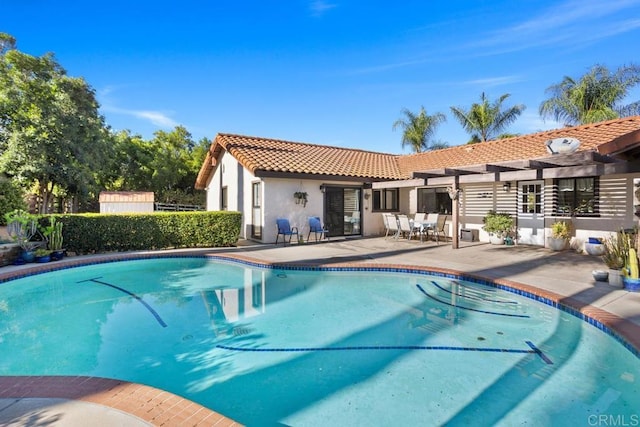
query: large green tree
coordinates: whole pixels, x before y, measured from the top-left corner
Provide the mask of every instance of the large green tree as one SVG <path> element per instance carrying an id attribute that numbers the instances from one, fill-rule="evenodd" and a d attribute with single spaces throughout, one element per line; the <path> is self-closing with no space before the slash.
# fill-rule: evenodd
<path id="1" fill-rule="evenodd" d="M 206 138 L 201 139 L 198 143 L 194 143 L 188 130 L 180 125 L 169 132 L 157 130 L 152 140 L 145 140 L 139 135 L 134 135 L 128 130 L 110 134 L 115 153 L 106 171 L 100 178 L 103 188 L 110 191 L 153 191 L 158 202 L 204 205 L 204 193 L 194 191 L 194 183 L 211 142 Z"/>
<path id="2" fill-rule="evenodd" d="M 114 156 L 110 159 L 110 163 L 100 181 L 103 188 L 109 191 L 152 191 L 153 187 L 152 180 L 153 171 L 151 165 L 154 159 L 154 154 L 153 145 L 148 141 L 143 139 L 142 136 L 132 134 L 128 129 L 111 134 L 110 137 L 114 150 Z"/>
<path id="3" fill-rule="evenodd" d="M 402 138 L 402 148 L 409 146 L 413 152 L 419 153 L 425 151 L 443 148 L 449 146 L 445 143 L 432 141 L 432 138 L 438 126 L 442 123 L 446 121 L 446 116 L 440 112 L 429 116 L 423 106 L 418 114 L 416 114 L 407 109 L 401 110 L 406 118 L 396 120 L 393 125 L 393 131 L 400 127 L 403 131 Z"/>
<path id="4" fill-rule="evenodd" d="M 196 145 L 187 129 L 182 126 L 176 126 L 172 132 L 156 131 L 151 142 L 153 154 L 153 158 L 150 164 L 152 172 L 152 188 L 156 195 L 157 200 L 171 203 L 176 202 L 176 192 L 185 192 L 192 193 L 195 180 L 192 161 L 192 154 Z"/>
<path id="5" fill-rule="evenodd" d="M 526 107 L 521 104 L 505 108 L 502 104 L 511 94 L 504 94 L 492 103 L 483 91 L 480 97 L 480 103 L 473 103 L 469 109 L 457 107 L 450 107 L 454 116 L 460 123 L 465 131 L 471 135 L 471 142 L 482 142 L 501 137 L 501 133 L 520 116 Z"/>
<path id="6" fill-rule="evenodd" d="M 94 92 L 83 79 L 69 77 L 51 54 L 35 57 L 21 52 L 9 45 L 0 53 L 0 170 L 16 181 L 36 187 L 40 197 L 39 211 L 45 213 L 51 208 L 51 196 L 56 189 L 61 193 L 75 197 L 86 196 L 94 180 L 95 172 L 105 164 L 104 159 L 109 156 L 109 146 L 105 143 L 106 132 L 103 119 L 98 113 L 98 106 Z"/>
<path id="7" fill-rule="evenodd" d="M 640 100 L 627 104 L 622 104 L 632 88 L 640 82 L 640 67 L 635 65 L 623 66 L 619 68 L 613 73 L 606 67 L 602 65 L 595 65 L 587 73 L 578 79 L 565 76 L 560 83 L 551 86 L 545 91 L 551 96 L 540 104 L 539 112 L 543 118 L 551 118 L 568 126 L 591 123 L 623 117 L 640 114 Z"/>

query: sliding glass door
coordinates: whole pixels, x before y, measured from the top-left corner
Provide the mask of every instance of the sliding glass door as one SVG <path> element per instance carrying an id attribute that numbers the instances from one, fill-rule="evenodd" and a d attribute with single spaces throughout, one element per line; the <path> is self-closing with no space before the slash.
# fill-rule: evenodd
<path id="1" fill-rule="evenodd" d="M 352 187 L 335 187 L 325 186 L 325 194 L 324 205 L 325 209 L 324 216 L 325 225 L 329 231 L 329 236 L 338 236 L 361 235 L 361 198 L 362 192 L 360 188 Z"/>

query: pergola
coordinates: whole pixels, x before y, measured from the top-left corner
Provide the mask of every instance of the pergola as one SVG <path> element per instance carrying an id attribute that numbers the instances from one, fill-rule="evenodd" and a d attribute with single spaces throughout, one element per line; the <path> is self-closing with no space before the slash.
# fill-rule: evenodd
<path id="1" fill-rule="evenodd" d="M 640 157 L 640 147 L 626 147 L 625 151 L 613 154 L 614 150 L 607 154 L 600 153 L 602 147 L 606 153 L 608 144 L 602 144 L 598 152 L 591 150 L 565 154 L 556 154 L 534 159 L 518 160 L 417 171 L 413 173 L 413 179 L 404 181 L 405 186 L 412 185 L 447 186 L 449 194 L 453 200 L 457 200 L 460 193 L 460 184 L 473 183 L 502 182 L 597 176 L 636 172 L 640 172 L 640 162 L 634 160 Z M 452 240 L 452 248 L 459 249 L 459 236 L 457 231 L 459 226 L 459 208 L 458 203 L 452 203 L 452 210 Z M 631 163 L 626 159 L 632 159 Z M 391 183 L 385 183 L 387 187 Z"/>

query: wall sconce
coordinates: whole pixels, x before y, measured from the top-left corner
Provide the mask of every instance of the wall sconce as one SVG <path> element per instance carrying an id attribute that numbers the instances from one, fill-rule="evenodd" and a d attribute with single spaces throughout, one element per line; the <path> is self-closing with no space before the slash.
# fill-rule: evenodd
<path id="1" fill-rule="evenodd" d="M 326 188 L 325 185 L 320 185 L 320 187 L 319 188 L 322 193 L 325 193 Z"/>
<path id="2" fill-rule="evenodd" d="M 364 196 L 363 196 L 365 200 L 368 200 L 370 198 L 371 194 L 368 192 L 364 192 Z"/>
<path id="3" fill-rule="evenodd" d="M 509 192 L 511 188 L 511 183 L 509 182 L 505 182 L 503 185 L 503 189 L 505 192 Z"/>

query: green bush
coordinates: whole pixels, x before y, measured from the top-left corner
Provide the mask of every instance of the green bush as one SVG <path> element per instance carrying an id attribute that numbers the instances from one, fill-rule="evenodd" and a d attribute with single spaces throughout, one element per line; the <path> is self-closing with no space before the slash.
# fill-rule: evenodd
<path id="1" fill-rule="evenodd" d="M 492 233 L 502 237 L 506 237 L 512 230 L 514 226 L 514 220 L 509 213 L 505 212 L 498 212 L 490 210 L 483 219 L 484 224 L 483 229 L 489 233 Z"/>
<path id="2" fill-rule="evenodd" d="M 81 254 L 117 251 L 144 250 L 192 247 L 227 247 L 236 245 L 241 228 L 241 216 L 240 212 L 217 211 L 213 212 L 167 212 L 148 214 L 90 214 L 52 215 L 64 224 L 63 231 L 64 246 L 67 250 Z M 41 222 L 48 225 L 48 216 L 42 216 Z"/>
<path id="3" fill-rule="evenodd" d="M 23 197 L 23 193 L 21 189 L 10 180 L 0 175 L 0 225 L 7 225 L 5 214 L 17 210 L 26 210 L 27 207 Z"/>

